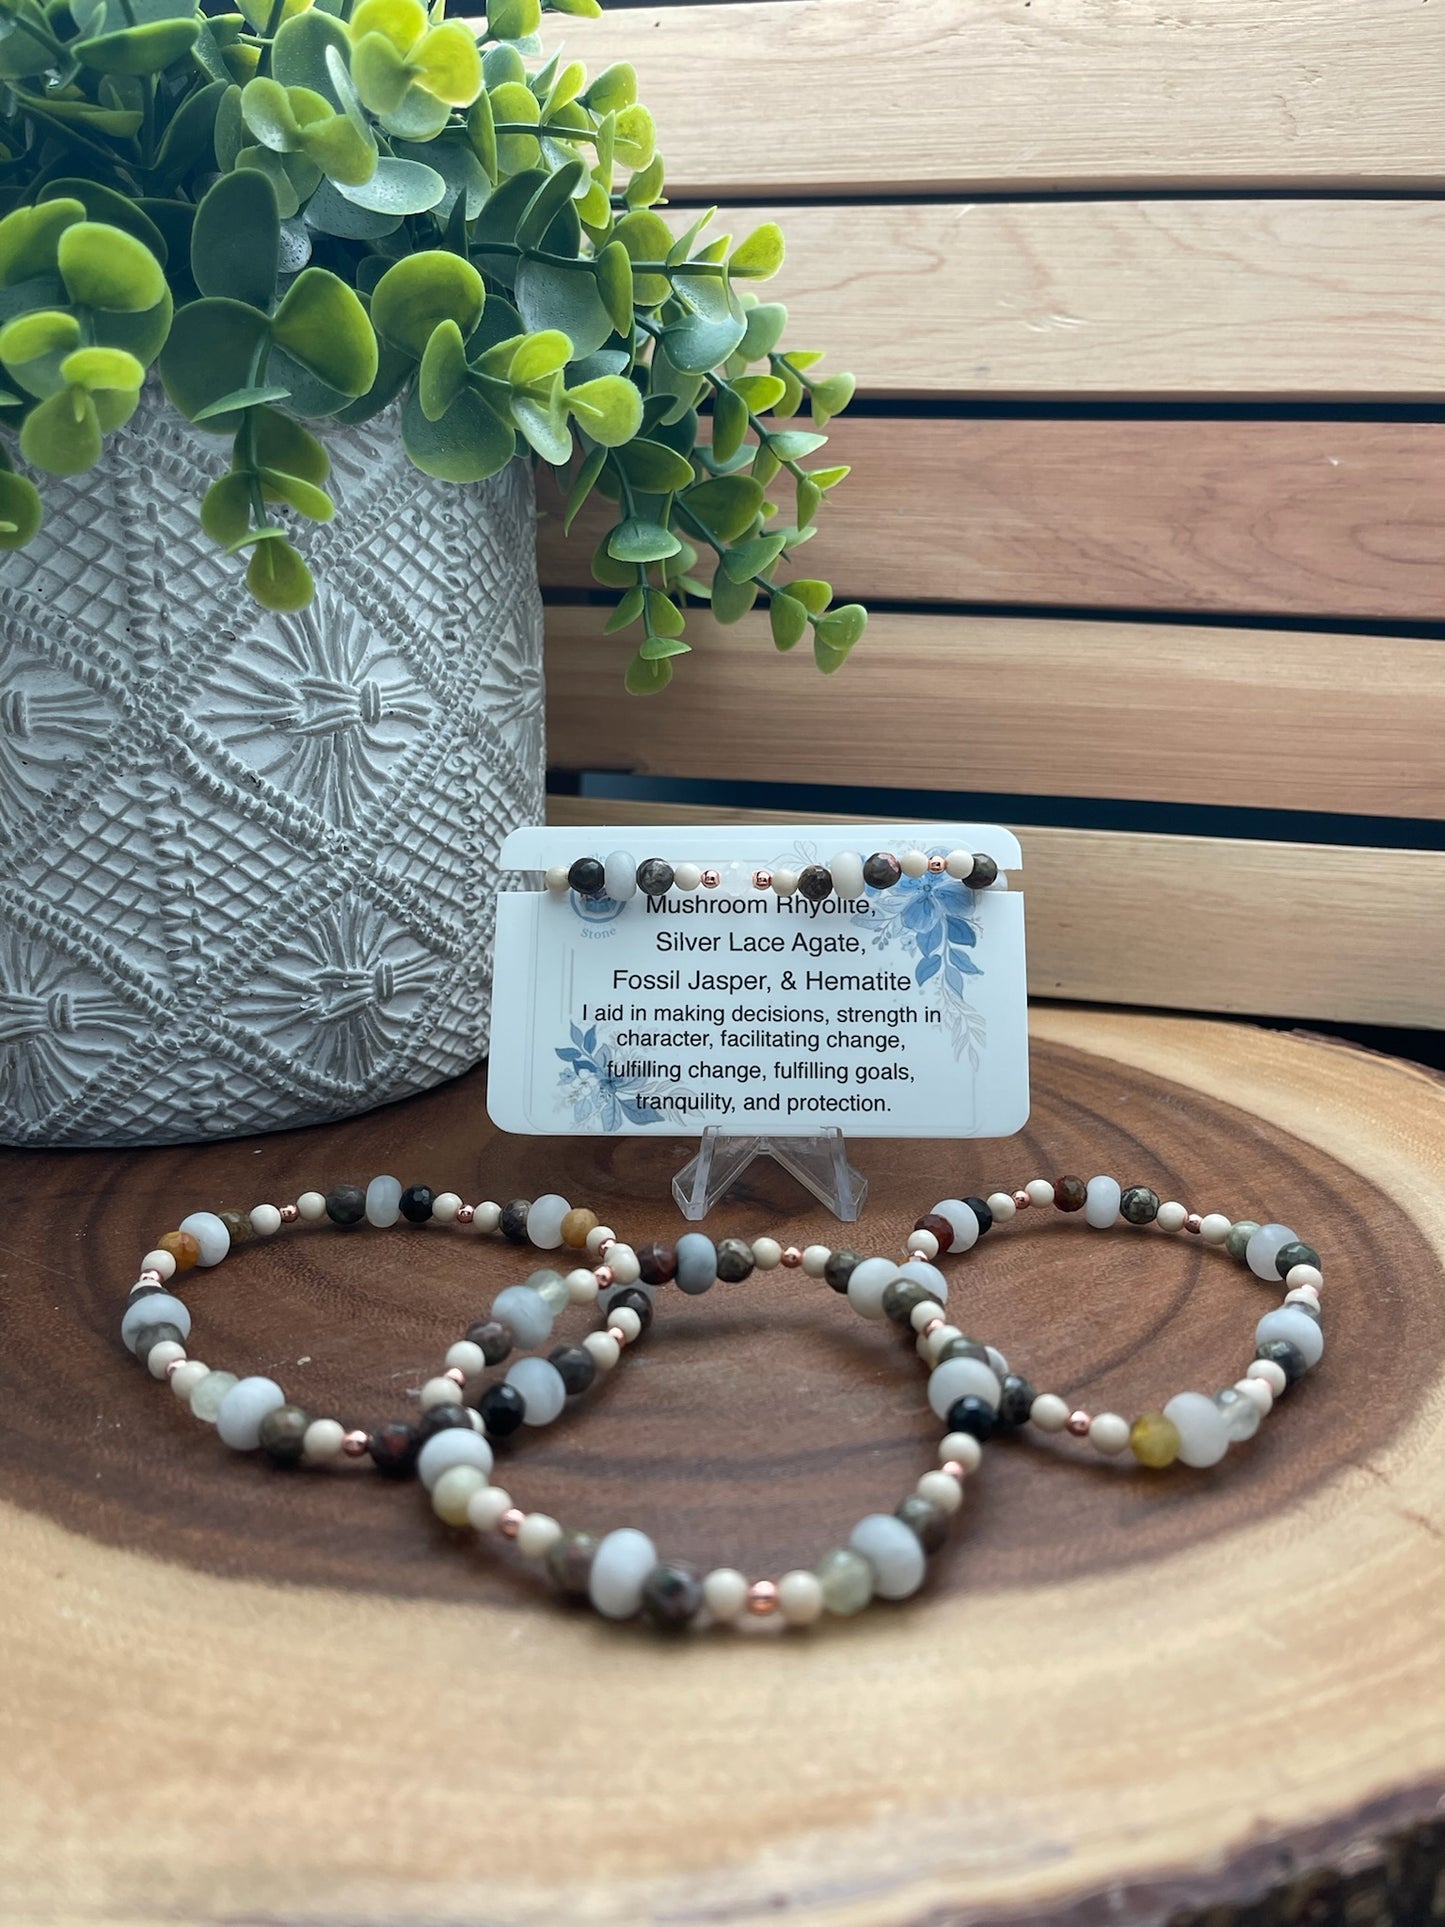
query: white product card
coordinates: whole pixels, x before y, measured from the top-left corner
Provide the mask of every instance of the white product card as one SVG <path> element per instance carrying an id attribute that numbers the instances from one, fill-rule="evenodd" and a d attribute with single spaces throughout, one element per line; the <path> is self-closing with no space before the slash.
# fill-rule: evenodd
<path id="1" fill-rule="evenodd" d="M 1003 872 L 1022 865 L 1017 839 L 995 825 L 905 824 L 518 830 L 501 848 L 503 868 L 531 873 L 536 887 L 499 894 L 488 1092 L 489 1115 L 502 1129 L 519 1134 L 697 1136 L 710 1124 L 725 1133 L 809 1137 L 831 1126 L 852 1137 L 1003 1137 L 1021 1129 L 1029 1110 L 1023 900 L 1004 880 L 978 892 L 938 871 L 821 905 L 754 887 L 755 870 L 803 869 L 845 851 L 982 852 Z M 715 868 L 720 885 L 619 903 L 540 888 L 545 868 L 618 851 Z"/>

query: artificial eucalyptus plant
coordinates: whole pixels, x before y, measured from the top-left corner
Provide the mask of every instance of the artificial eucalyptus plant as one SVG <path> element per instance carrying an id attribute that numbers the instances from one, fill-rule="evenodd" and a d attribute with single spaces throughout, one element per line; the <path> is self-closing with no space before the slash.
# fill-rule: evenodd
<path id="1" fill-rule="evenodd" d="M 594 489 L 617 507 L 591 562 L 597 581 L 622 593 L 608 628 L 640 631 L 626 681 L 638 693 L 662 688 L 686 644 L 684 606 L 696 597 L 729 623 L 765 597 L 777 648 L 792 649 L 810 630 L 819 667 L 837 668 L 867 621 L 818 578 L 779 578 L 845 467 L 804 466 L 824 445 L 823 425 L 851 399 L 852 377 L 815 373 L 818 354 L 781 348 L 786 311 L 737 285 L 769 278 L 783 262 L 783 235 L 768 222 L 739 242 L 705 236 L 710 213 L 676 237 L 661 217 L 664 171 L 631 66 L 614 64 L 591 81 L 579 62 L 540 56 L 541 0 L 490 0 L 484 31 L 415 0 L 239 0 L 240 12 L 206 13 L 197 0 L 0 0 L 0 364 L 0 547 L 22 547 L 41 524 L 41 496 L 10 458 L 57 476 L 86 471 L 132 412 L 153 363 L 172 407 L 231 444 L 231 463 L 198 505 L 204 528 L 229 555 L 249 552 L 245 579 L 260 604 L 288 611 L 311 601 L 313 578 L 293 539 L 297 518 L 331 519 L 327 453 L 306 422 L 363 422 L 400 398 L 400 430 L 409 459 L 426 474 L 461 484 L 495 474 L 523 446 L 562 473 L 567 528 Z M 598 0 L 548 0 L 553 12 L 592 16 Z M 786 474 L 792 515 L 764 492 Z M 789 426 L 806 402 L 813 427 Z"/>

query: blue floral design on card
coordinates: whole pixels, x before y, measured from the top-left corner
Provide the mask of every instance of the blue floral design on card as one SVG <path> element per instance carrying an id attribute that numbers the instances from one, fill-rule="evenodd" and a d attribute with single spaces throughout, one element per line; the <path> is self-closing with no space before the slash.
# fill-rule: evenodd
<path id="1" fill-rule="evenodd" d="M 640 1096 L 667 1092 L 670 1087 L 661 1079 L 613 1071 L 618 1059 L 615 1045 L 607 1032 L 594 1025 L 585 1028 L 570 1024 L 570 1045 L 557 1048 L 555 1054 L 566 1066 L 559 1075 L 558 1087 L 576 1125 L 606 1133 L 620 1130 L 625 1122 L 641 1126 L 661 1124 L 667 1120 L 666 1108 L 638 1103 Z"/>

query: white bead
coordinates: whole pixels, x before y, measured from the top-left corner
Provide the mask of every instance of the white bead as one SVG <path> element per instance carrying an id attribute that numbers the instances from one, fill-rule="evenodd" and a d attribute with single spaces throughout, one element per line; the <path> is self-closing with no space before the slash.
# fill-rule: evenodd
<path id="1" fill-rule="evenodd" d="M 788 868 L 778 868 L 773 871 L 773 888 L 778 897 L 789 897 L 797 891 L 799 877 L 797 872 Z"/>
<path id="2" fill-rule="evenodd" d="M 940 1464 L 957 1463 L 966 1474 L 977 1471 L 982 1459 L 982 1447 L 979 1441 L 970 1434 L 952 1432 L 944 1436 L 938 1448 Z"/>
<path id="3" fill-rule="evenodd" d="M 934 1367 L 928 1382 L 928 1398 L 930 1406 L 937 1417 L 944 1420 L 955 1401 L 967 1396 L 975 1396 L 984 1400 L 993 1410 L 997 1409 L 1001 1396 L 1001 1386 L 993 1371 L 981 1361 L 969 1358 L 952 1358 Z"/>
<path id="4" fill-rule="evenodd" d="M 572 1208 L 569 1201 L 559 1194 L 545 1194 L 530 1204 L 526 1220 L 526 1234 L 533 1246 L 539 1249 L 556 1249 L 562 1244 L 562 1222 Z"/>
<path id="5" fill-rule="evenodd" d="M 1298 1264 L 1291 1268 L 1284 1281 L 1287 1288 L 1291 1290 L 1312 1287 L 1317 1294 L 1323 1287 L 1323 1278 L 1321 1270 L 1317 1267 L 1309 1264 Z"/>
<path id="6" fill-rule="evenodd" d="M 1233 1221 L 1223 1213 L 1210 1213 L 1204 1215 L 1201 1220 L 1200 1236 L 1205 1243 L 1212 1246 L 1218 1246 L 1224 1244 Z"/>
<path id="7" fill-rule="evenodd" d="M 594 1272 L 580 1267 L 568 1273 L 564 1281 L 566 1285 L 569 1303 L 575 1305 L 589 1304 L 595 1302 L 599 1288 Z"/>
<path id="8" fill-rule="evenodd" d="M 930 1364 L 936 1363 L 938 1355 L 949 1342 L 964 1335 L 959 1327 L 946 1323 L 925 1342 L 927 1350 L 921 1349 L 921 1353 Z"/>
<path id="9" fill-rule="evenodd" d="M 628 852 L 613 852 L 604 859 L 604 892 L 607 897 L 617 903 L 628 902 L 637 892 L 637 865 L 635 860 Z"/>
<path id="10" fill-rule="evenodd" d="M 948 1513 L 956 1512 L 962 1504 L 962 1485 L 952 1476 L 939 1470 L 927 1472 L 920 1477 L 916 1488 L 918 1495 Z"/>
<path id="11" fill-rule="evenodd" d="M 1002 1223 L 1012 1220 L 1017 1215 L 1017 1206 L 1011 1194 L 996 1191 L 987 1197 L 986 1202 L 995 1222 Z"/>
<path id="12" fill-rule="evenodd" d="M 420 1391 L 420 1408 L 424 1412 L 446 1405 L 459 1405 L 462 1401 L 462 1388 L 453 1380 L 443 1376 L 437 1376 L 426 1381 Z"/>
<path id="13" fill-rule="evenodd" d="M 832 857 L 829 867 L 833 882 L 834 894 L 844 899 L 854 899 L 862 896 L 864 889 L 863 864 L 861 856 L 854 852 L 841 852 Z"/>
<path id="14" fill-rule="evenodd" d="M 151 1376 L 159 1380 L 166 1378 L 168 1366 L 173 1362 L 186 1360 L 185 1346 L 173 1340 L 165 1340 L 153 1346 L 147 1357 L 147 1368 Z"/>
<path id="15" fill-rule="evenodd" d="M 780 1615 L 787 1624 L 800 1627 L 812 1624 L 820 1617 L 823 1609 L 822 1585 L 814 1572 L 803 1569 L 796 1569 L 785 1573 L 778 1583 L 777 1597 Z"/>
<path id="16" fill-rule="evenodd" d="M 1029 1182 L 1024 1188 L 1032 1204 L 1038 1208 L 1054 1203 L 1054 1185 L 1049 1181 L 1038 1178 Z"/>
<path id="17" fill-rule="evenodd" d="M 629 1244 L 615 1243 L 605 1253 L 604 1263 L 612 1270 L 615 1284 L 625 1286 L 635 1284 L 640 1277 L 640 1264 L 635 1251 Z"/>
<path id="18" fill-rule="evenodd" d="M 176 1258 L 168 1251 L 156 1249 L 146 1253 L 138 1266 L 139 1271 L 154 1270 L 163 1282 L 167 1281 L 176 1273 Z"/>
<path id="19" fill-rule="evenodd" d="M 899 858 L 900 866 L 904 875 L 913 878 L 919 878 L 927 873 L 928 858 L 924 851 L 916 849 L 911 849 L 902 853 Z"/>
<path id="20" fill-rule="evenodd" d="M 1176 1201 L 1169 1201 L 1160 1204 L 1156 1217 L 1156 1222 L 1161 1230 L 1170 1233 L 1175 1233 L 1182 1230 L 1188 1216 L 1187 1206 Z"/>
<path id="21" fill-rule="evenodd" d="M 169 1379 L 174 1396 L 183 1403 L 188 1401 L 191 1394 L 202 1379 L 209 1375 L 210 1367 L 200 1361 L 187 1359 Z"/>
<path id="22" fill-rule="evenodd" d="M 935 1298 L 940 1306 L 947 1303 L 948 1282 L 944 1274 L 937 1267 L 918 1257 L 914 1257 L 907 1260 L 898 1274 L 904 1281 L 918 1283 Z"/>
<path id="23" fill-rule="evenodd" d="M 316 1191 L 307 1191 L 300 1194 L 296 1201 L 298 1213 L 301 1220 L 307 1222 L 318 1222 L 326 1216 L 324 1195 Z"/>
<path id="24" fill-rule="evenodd" d="M 932 1232 L 925 1229 L 919 1229 L 910 1233 L 905 1247 L 910 1253 L 918 1255 L 928 1261 L 937 1257 L 939 1252 L 939 1242 Z"/>
<path id="25" fill-rule="evenodd" d="M 537 1512 L 525 1515 L 519 1527 L 515 1543 L 520 1554 L 524 1557 L 536 1560 L 542 1559 L 562 1537 L 562 1527 L 556 1519 L 544 1513 Z"/>
<path id="26" fill-rule="evenodd" d="M 271 1204 L 267 1203 L 253 1206 L 248 1214 L 254 1232 L 260 1236 L 272 1236 L 279 1230 L 282 1222 L 279 1209 Z"/>
<path id="27" fill-rule="evenodd" d="M 594 1607 L 603 1616 L 618 1620 L 632 1617 L 639 1610 L 644 1582 L 658 1563 L 655 1547 L 647 1535 L 634 1528 L 620 1528 L 605 1535 L 596 1548 L 589 1576 L 589 1596 Z"/>
<path id="28" fill-rule="evenodd" d="M 501 1215 L 501 1206 L 493 1201 L 483 1201 L 474 1208 L 473 1227 L 478 1233 L 487 1234 L 495 1232 L 499 1226 Z"/>
<path id="29" fill-rule="evenodd" d="M 1071 1409 L 1063 1398 L 1054 1393 L 1043 1393 L 1034 1399 L 1030 1412 L 1030 1419 L 1034 1426 L 1046 1434 L 1061 1432 L 1065 1428 Z"/>
<path id="30" fill-rule="evenodd" d="M 286 1402 L 285 1394 L 279 1384 L 263 1376 L 250 1376 L 239 1380 L 229 1389 L 221 1403 L 216 1418 L 216 1429 L 223 1442 L 234 1450 L 254 1450 L 258 1448 L 261 1422 L 268 1413 Z"/>
<path id="31" fill-rule="evenodd" d="M 319 1465 L 331 1463 L 341 1456 L 345 1432 L 340 1422 L 331 1418 L 315 1419 L 309 1424 L 303 1437 L 302 1458 L 306 1464 Z"/>
<path id="32" fill-rule="evenodd" d="M 569 890 L 568 866 L 557 864 L 548 867 L 545 873 L 545 884 L 548 891 L 561 895 Z"/>
<path id="33" fill-rule="evenodd" d="M 606 1373 L 615 1367 L 620 1357 L 620 1346 L 604 1331 L 592 1331 L 583 1340 L 583 1347 L 592 1357 L 599 1372 Z"/>
<path id="34" fill-rule="evenodd" d="M 955 880 L 961 880 L 969 874 L 973 867 L 973 857 L 970 852 L 955 850 L 948 853 L 945 860 L 946 873 Z"/>
<path id="35" fill-rule="evenodd" d="M 512 1509 L 511 1495 L 503 1488 L 493 1485 L 486 1485 L 472 1494 L 467 1505 L 467 1520 L 479 1533 L 494 1533 L 505 1513 Z"/>
<path id="36" fill-rule="evenodd" d="M 737 1569 L 724 1567 L 710 1571 L 703 1580 L 703 1594 L 706 1605 L 713 1618 L 722 1623 L 730 1623 L 740 1616 L 746 1604 L 748 1591 L 748 1582 L 744 1574 Z"/>
<path id="37" fill-rule="evenodd" d="M 1305 1286 L 1287 1292 L 1283 1301 L 1285 1305 L 1298 1304 L 1306 1304 L 1318 1310 L 1320 1306 L 1319 1294 L 1313 1287 Z"/>
<path id="38" fill-rule="evenodd" d="M 1086 1199 L 1083 1213 L 1086 1224 L 1094 1228 L 1111 1228 L 1118 1217 L 1122 1188 L 1117 1180 L 1108 1176 L 1096 1176 L 1089 1180 L 1086 1187 Z"/>
<path id="39" fill-rule="evenodd" d="M 1266 1384 L 1275 1399 L 1282 1395 L 1288 1382 L 1284 1371 L 1275 1361 L 1256 1359 L 1246 1368 L 1245 1379 L 1257 1379 Z"/>
<path id="40" fill-rule="evenodd" d="M 368 1224 L 378 1228 L 388 1228 L 396 1224 L 400 1216 L 400 1201 L 403 1187 L 395 1176 L 380 1175 L 372 1178 L 367 1186 L 365 1196 L 365 1214 Z"/>
<path id="41" fill-rule="evenodd" d="M 1297 1233 L 1278 1222 L 1270 1222 L 1252 1234 L 1246 1246 L 1245 1261 L 1249 1269 L 1256 1275 L 1272 1283 L 1278 1281 L 1279 1275 L 1275 1260 L 1276 1254 L 1284 1245 L 1297 1241 Z"/>
<path id="42" fill-rule="evenodd" d="M 752 1246 L 755 1268 L 761 1271 L 770 1271 L 778 1267 L 781 1261 L 782 1247 L 779 1241 L 766 1237 L 753 1240 Z"/>
<path id="43" fill-rule="evenodd" d="M 441 1473 L 430 1490 L 433 1510 L 445 1523 L 459 1527 L 470 1523 L 470 1502 L 488 1489 L 485 1472 L 472 1465 L 455 1464 Z"/>
<path id="44" fill-rule="evenodd" d="M 617 1233 L 609 1226 L 599 1224 L 591 1229 L 587 1235 L 586 1248 L 589 1256 L 595 1259 L 599 1257 L 601 1247 L 604 1243 L 616 1241 Z"/>
<path id="45" fill-rule="evenodd" d="M 1089 1437 L 1090 1443 L 1102 1454 L 1112 1456 L 1126 1450 L 1130 1439 L 1130 1422 L 1118 1414 L 1107 1412 L 1093 1416 L 1090 1424 Z"/>
<path id="46" fill-rule="evenodd" d="M 953 1227 L 953 1237 L 948 1250 L 954 1253 L 959 1253 L 971 1248 L 977 1241 L 980 1235 L 980 1222 L 970 1207 L 958 1198 L 945 1198 L 933 1206 L 929 1215 L 936 1215 L 941 1217 Z"/>
<path id="47" fill-rule="evenodd" d="M 1175 1425 L 1179 1435 L 1178 1459 L 1190 1467 L 1207 1468 L 1219 1462 L 1225 1456 L 1230 1440 L 1225 1416 L 1211 1398 L 1199 1392 L 1185 1392 L 1176 1395 L 1165 1404 L 1162 1414 Z"/>
<path id="48" fill-rule="evenodd" d="M 642 1329 L 641 1316 L 630 1306 L 617 1306 L 608 1311 L 609 1327 L 621 1331 L 626 1342 L 633 1343 L 640 1337 Z"/>
<path id="49" fill-rule="evenodd" d="M 1001 1380 L 1008 1375 L 1009 1369 L 1007 1359 L 998 1349 L 991 1345 L 985 1345 L 988 1363 L 997 1377 Z"/>
<path id="50" fill-rule="evenodd" d="M 680 892 L 693 892 L 701 885 L 701 867 L 691 862 L 681 862 L 674 867 L 674 885 Z"/>
<path id="51" fill-rule="evenodd" d="M 443 1225 L 453 1223 L 463 1202 L 459 1194 L 452 1191 L 445 1191 L 434 1196 L 432 1209 L 434 1221 Z"/>
<path id="52" fill-rule="evenodd" d="M 447 1370 L 460 1370 L 467 1379 L 477 1378 L 485 1369 L 486 1359 L 481 1347 L 470 1340 L 460 1340 L 453 1344 L 446 1353 L 444 1363 Z"/>
<path id="53" fill-rule="evenodd" d="M 851 1306 L 860 1316 L 873 1321 L 881 1321 L 885 1316 L 882 1306 L 883 1293 L 891 1283 L 902 1275 L 899 1267 L 891 1260 L 880 1257 L 864 1258 L 851 1272 L 846 1293 Z"/>
<path id="54" fill-rule="evenodd" d="M 223 1261 L 229 1251 L 231 1242 L 229 1230 L 216 1213 L 201 1211 L 190 1214 L 182 1220 L 178 1228 L 194 1237 L 201 1249 L 197 1264 L 204 1269 Z"/>
<path id="55" fill-rule="evenodd" d="M 913 1330 L 921 1335 L 927 1326 L 940 1317 L 940 1307 L 937 1302 L 924 1302 L 915 1305 L 910 1315 L 910 1323 Z"/>
<path id="56" fill-rule="evenodd" d="M 1268 1414 L 1274 1402 L 1274 1394 L 1269 1385 L 1262 1377 L 1245 1377 L 1235 1383 L 1235 1389 L 1253 1400 L 1263 1416 Z"/>
<path id="57" fill-rule="evenodd" d="M 1308 1369 L 1319 1363 L 1325 1348 L 1323 1330 L 1308 1313 L 1295 1307 L 1282 1307 L 1261 1317 L 1256 1327 L 1255 1342 L 1260 1345 L 1272 1340 L 1284 1340 L 1294 1345 L 1300 1352 Z"/>
<path id="58" fill-rule="evenodd" d="M 468 1426 L 447 1426 L 446 1432 L 434 1432 L 416 1455 L 416 1475 L 429 1492 L 442 1475 L 456 1465 L 470 1465 L 480 1472 L 491 1471 L 491 1446 Z"/>
<path id="59" fill-rule="evenodd" d="M 805 1248 L 802 1254 L 802 1269 L 807 1276 L 814 1278 L 822 1278 L 831 1253 L 831 1248 L 821 1244 L 811 1244 Z"/>
<path id="60" fill-rule="evenodd" d="M 566 1404 L 565 1384 L 557 1368 L 548 1359 L 529 1357 L 517 1360 L 507 1373 L 506 1380 L 522 1397 L 524 1406 L 523 1423 L 533 1427 L 549 1424 L 559 1416 Z"/>
<path id="61" fill-rule="evenodd" d="M 921 1544 L 911 1529 L 893 1514 L 873 1513 L 860 1520 L 850 1536 L 850 1545 L 867 1560 L 873 1572 L 875 1593 L 880 1597 L 897 1600 L 910 1596 L 922 1583 L 926 1570 L 926 1558 Z"/>

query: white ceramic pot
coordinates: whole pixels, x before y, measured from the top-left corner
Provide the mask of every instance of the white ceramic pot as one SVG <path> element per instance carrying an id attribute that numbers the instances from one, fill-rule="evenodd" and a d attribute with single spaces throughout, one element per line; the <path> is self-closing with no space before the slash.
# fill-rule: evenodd
<path id="1" fill-rule="evenodd" d="M 43 485 L 46 523 L 29 549 L 0 556 L 0 1141 L 33 1145 L 140 1145 L 271 1130 L 348 1115 L 428 1087 L 472 1065 L 486 1050 L 497 845 L 514 825 L 540 819 L 544 772 L 540 606 L 531 475 L 520 460 L 488 483 L 461 489 L 429 480 L 406 462 L 391 414 L 361 428 L 325 429 L 338 515 L 301 538 L 319 586 L 313 607 L 293 617 L 262 612 L 198 523 L 204 486 L 226 464 L 226 443 L 190 429 L 151 392 L 93 472 Z"/>

